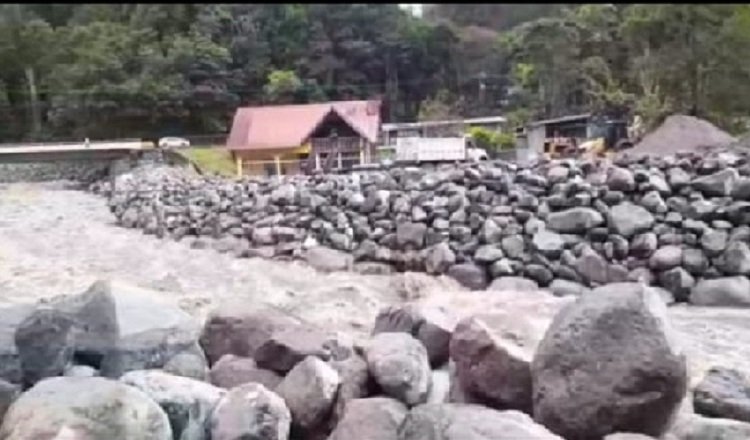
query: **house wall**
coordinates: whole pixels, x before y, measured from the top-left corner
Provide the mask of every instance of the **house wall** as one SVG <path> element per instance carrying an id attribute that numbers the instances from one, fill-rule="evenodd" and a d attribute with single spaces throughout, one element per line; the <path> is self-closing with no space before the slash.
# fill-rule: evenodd
<path id="1" fill-rule="evenodd" d="M 233 155 L 235 159 L 242 161 L 242 171 L 243 175 L 259 176 L 271 174 L 275 176 L 276 170 L 276 157 L 278 157 L 282 168 L 282 175 L 296 174 L 301 173 L 300 162 L 306 159 L 310 151 L 310 143 L 301 146 L 279 149 L 259 149 L 235 151 Z"/>

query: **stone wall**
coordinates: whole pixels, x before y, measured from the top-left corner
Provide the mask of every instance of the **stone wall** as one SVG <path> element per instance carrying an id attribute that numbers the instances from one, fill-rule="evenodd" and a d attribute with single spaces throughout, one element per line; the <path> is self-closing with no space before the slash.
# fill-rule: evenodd
<path id="1" fill-rule="evenodd" d="M 110 162 L 109 160 L 79 160 L 72 160 L 42 161 L 36 162 L 20 162 L 0 163 L 0 183 L 31 182 L 36 182 L 60 180 L 67 180 L 91 182 L 101 178 L 107 174 Z"/>
<path id="2" fill-rule="evenodd" d="M 689 156 L 656 158 L 613 164 L 567 160 L 541 163 L 529 168 L 506 162 L 441 167 L 433 170 L 410 168 L 342 176 L 293 177 L 282 180 L 249 180 L 233 181 L 202 177 L 168 177 L 139 179 L 115 192 L 109 203 L 121 225 L 179 239 L 191 235 L 219 239 L 243 248 L 263 249 L 262 255 L 293 255 L 302 247 L 320 244 L 353 254 L 355 260 L 387 264 L 399 270 L 421 270 L 436 274 L 447 273 L 471 288 L 484 288 L 494 279 L 520 275 L 557 290 L 582 289 L 613 282 L 640 281 L 665 287 L 678 302 L 692 299 L 703 304 L 721 301 L 750 306 L 750 293 L 736 294 L 750 283 L 745 276 L 750 275 L 750 166 L 745 155 L 724 153 L 709 157 Z M 700 292 L 723 290 L 713 297 Z"/>
<path id="3" fill-rule="evenodd" d="M 29 182 L 37 182 L 61 180 L 65 180 L 89 183 L 99 181 L 109 175 L 115 176 L 145 165 L 153 164 L 174 163 L 176 155 L 171 152 L 166 154 L 161 151 L 142 151 L 116 159 L 108 158 L 98 158 L 96 152 L 92 152 L 90 158 L 66 158 L 64 153 L 59 153 L 60 158 L 56 160 L 46 158 L 35 161 L 19 161 L 3 162 L 0 156 L 0 183 Z"/>

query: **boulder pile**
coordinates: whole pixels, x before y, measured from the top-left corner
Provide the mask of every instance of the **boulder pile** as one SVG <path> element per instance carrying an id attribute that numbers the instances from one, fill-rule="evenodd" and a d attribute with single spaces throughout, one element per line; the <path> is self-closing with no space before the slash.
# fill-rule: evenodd
<path id="1" fill-rule="evenodd" d="M 254 302 L 214 309 L 201 327 L 169 302 L 155 303 L 148 291 L 100 280 L 84 293 L 54 298 L 30 307 L 0 310 L 0 317 L 10 317 L 3 330 L 14 336 L 0 339 L 8 363 L 0 380 L 0 439 L 173 440 L 544 440 L 689 439 L 706 438 L 738 440 L 750 434 L 750 387 L 743 373 L 718 367 L 711 370 L 693 392 L 696 414 L 679 409 L 688 389 L 686 358 L 670 326 L 660 291 L 640 283 L 615 283 L 561 299 L 541 290 L 480 295 L 451 310 L 429 297 L 383 308 L 374 320 L 371 335 L 359 341 Z"/>
<path id="2" fill-rule="evenodd" d="M 502 161 L 478 164 L 447 165 L 434 168 L 402 168 L 342 175 L 296 176 L 278 179 L 250 178 L 235 180 L 192 175 L 144 174 L 105 192 L 119 225 L 178 240 L 190 240 L 193 247 L 210 247 L 241 256 L 304 258 L 323 270 L 359 269 L 369 271 L 411 270 L 452 276 L 471 289 L 481 289 L 507 277 L 524 277 L 557 293 L 580 293 L 607 283 L 631 281 L 662 287 L 662 294 L 676 301 L 712 305 L 750 306 L 750 163 L 745 153 L 718 152 L 703 156 L 691 153 L 662 157 L 622 158 L 610 162 L 563 160 L 541 162 L 528 167 Z"/>

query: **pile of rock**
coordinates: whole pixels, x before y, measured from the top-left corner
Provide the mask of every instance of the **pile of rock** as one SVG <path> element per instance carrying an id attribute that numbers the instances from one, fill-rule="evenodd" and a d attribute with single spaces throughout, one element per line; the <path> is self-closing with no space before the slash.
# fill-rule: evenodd
<path id="1" fill-rule="evenodd" d="M 0 438 L 7 440 L 41 439 L 256 440 L 369 440 L 652 439 L 664 435 L 681 440 L 700 438 L 743 439 L 750 436 L 750 385 L 739 373 L 719 368 L 712 370 L 694 392 L 695 410 L 712 418 L 686 413 L 673 422 L 688 385 L 686 361 L 666 319 L 666 308 L 657 290 L 638 283 L 620 283 L 597 288 L 578 297 L 557 298 L 541 291 L 507 295 L 502 306 L 490 295 L 477 297 L 473 306 L 450 311 L 430 299 L 388 307 L 379 312 L 368 340 L 356 341 L 273 309 L 250 304 L 215 309 L 201 328 L 175 306 L 153 302 L 147 292 L 114 283 L 97 282 L 84 294 L 51 299 L 32 307 L 0 310 L 4 322 L 2 344 L 4 368 L 0 382 Z"/>
<path id="2" fill-rule="evenodd" d="M 609 164 L 568 160 L 539 163 L 529 169 L 505 162 L 440 167 L 436 169 L 403 168 L 349 175 L 298 176 L 281 179 L 246 179 L 234 181 L 217 178 L 178 176 L 138 177 L 112 194 L 109 205 L 122 226 L 142 229 L 147 233 L 177 239 L 191 237 L 193 247 L 210 247 L 244 256 L 287 257 L 304 255 L 303 249 L 319 246 L 337 250 L 312 259 L 324 267 L 345 268 L 365 261 L 368 268 L 408 270 L 451 275 L 470 288 L 484 289 L 496 277 L 523 276 L 556 292 L 586 289 L 613 282 L 638 281 L 663 287 L 676 300 L 701 304 L 750 305 L 750 225 L 750 164 L 744 154 L 724 152 L 705 157 L 689 154 Z"/>

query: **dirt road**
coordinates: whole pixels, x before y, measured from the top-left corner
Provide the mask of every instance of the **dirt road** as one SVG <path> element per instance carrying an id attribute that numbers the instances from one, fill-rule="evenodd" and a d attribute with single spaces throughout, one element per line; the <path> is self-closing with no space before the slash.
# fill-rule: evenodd
<path id="1" fill-rule="evenodd" d="M 300 263 L 275 262 L 258 259 L 238 259 L 207 249 L 191 249 L 185 244 L 144 236 L 141 231 L 117 228 L 103 198 L 82 192 L 62 189 L 60 185 L 18 184 L 0 187 L 0 305 L 34 301 L 39 298 L 81 292 L 98 278 L 109 278 L 162 291 L 188 311 L 201 319 L 213 305 L 225 299 L 240 298 L 276 305 L 302 317 L 332 328 L 356 332 L 361 335 L 368 331 L 379 308 L 384 305 L 400 302 L 407 296 L 424 296 L 449 290 L 461 295 L 481 294 L 464 292 L 451 280 L 418 274 L 390 276 L 366 276 L 349 273 L 321 274 Z M 712 309 L 679 306 L 669 309 L 674 324 L 681 334 L 695 374 L 714 364 L 744 366 L 750 357 L 750 310 Z"/>

